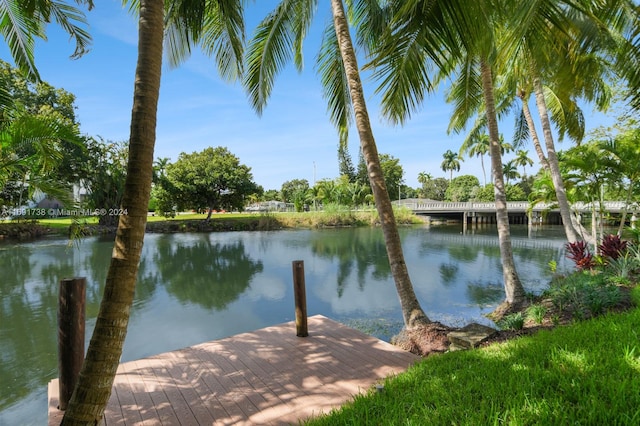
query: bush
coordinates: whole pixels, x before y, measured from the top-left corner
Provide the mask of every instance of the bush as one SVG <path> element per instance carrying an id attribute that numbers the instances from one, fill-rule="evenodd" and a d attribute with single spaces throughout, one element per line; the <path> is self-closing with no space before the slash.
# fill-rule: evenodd
<path id="1" fill-rule="evenodd" d="M 498 327 L 502 330 L 519 330 L 523 329 L 524 325 L 525 317 L 522 312 L 515 312 L 517 313 L 510 314 L 504 317 L 502 320 L 497 323 Z"/>
<path id="2" fill-rule="evenodd" d="M 594 316 L 604 312 L 618 304 L 622 299 L 623 295 L 618 287 L 609 283 L 605 274 L 594 274 L 587 272 L 578 272 L 562 279 L 552 282 L 545 294 L 551 301 L 555 307 L 561 310 L 566 310 L 571 312 L 576 316 L 581 318 Z"/>
<path id="3" fill-rule="evenodd" d="M 572 243 L 568 243 L 564 246 L 568 252 L 566 256 L 575 263 L 577 270 L 585 270 L 593 268 L 595 266 L 595 262 L 593 256 L 589 251 L 588 246 L 586 242 L 581 240 Z"/>
<path id="4" fill-rule="evenodd" d="M 536 304 L 531 306 L 527 309 L 526 314 L 527 319 L 533 320 L 536 324 L 542 324 L 542 323 L 547 312 L 547 308 L 542 305 Z"/>

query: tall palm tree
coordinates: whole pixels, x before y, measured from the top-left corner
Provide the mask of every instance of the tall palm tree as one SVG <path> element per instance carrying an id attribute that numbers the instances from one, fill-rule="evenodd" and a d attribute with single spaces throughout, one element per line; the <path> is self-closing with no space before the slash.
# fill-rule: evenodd
<path id="1" fill-rule="evenodd" d="M 509 181 L 513 179 L 517 179 L 520 175 L 517 170 L 517 167 L 514 159 L 503 164 L 503 175 L 505 179 L 507 187 L 509 185 Z"/>
<path id="2" fill-rule="evenodd" d="M 616 68 L 610 59 L 613 55 L 602 54 L 611 50 L 611 46 L 619 47 L 625 39 L 623 35 L 631 25 L 637 25 L 637 9 L 628 1 L 611 0 L 601 4 L 586 2 L 583 8 L 566 8 L 565 29 L 547 24 L 547 31 L 528 32 L 519 54 L 513 57 L 514 66 L 512 76 L 519 80 L 517 92 L 523 107 L 522 116 L 526 122 L 541 164 L 550 171 L 553 180 L 567 240 L 572 241 L 583 238 L 594 242 L 571 211 L 564 182 L 560 173 L 551 125 L 555 124 L 560 140 L 566 134 L 579 143 L 584 134 L 584 118 L 577 102 L 579 98 L 592 102 L 600 109 L 606 108 L 610 98 L 609 84 L 611 71 Z M 528 106 L 528 96 L 534 94 L 543 132 L 544 152 L 541 146 Z M 625 62 L 625 67 L 629 68 L 629 62 Z"/>
<path id="3" fill-rule="evenodd" d="M 532 166 L 533 164 L 533 160 L 531 160 L 528 156 L 528 151 L 524 150 L 518 150 L 516 154 L 516 158 L 513 160 L 515 166 L 519 166 L 523 167 L 523 172 L 522 177 L 525 178 L 526 176 L 526 166 Z"/>
<path id="4" fill-rule="evenodd" d="M 185 58 L 191 45 L 202 45 L 206 53 L 216 55 L 222 76 L 231 77 L 238 74 L 241 66 L 243 30 L 242 5 L 232 0 L 213 3 L 201 0 L 167 3 L 167 12 L 163 0 L 131 0 L 131 7 L 139 12 L 138 62 L 136 68 L 127 172 L 121 208 L 128 213 L 120 216 L 112 257 L 107 276 L 104 294 L 84 363 L 75 389 L 62 421 L 63 425 L 94 425 L 101 420 L 110 395 L 114 377 L 119 363 L 126 334 L 135 288 L 136 278 L 144 236 L 151 186 L 157 110 L 165 34 L 171 62 L 175 64 Z"/>
<path id="5" fill-rule="evenodd" d="M 420 172 L 418 175 L 418 179 L 417 177 L 419 183 L 424 184 L 426 183 L 434 177 L 429 173 L 424 172 Z"/>
<path id="6" fill-rule="evenodd" d="M 464 123 L 476 113 L 482 104 L 490 141 L 489 148 L 496 206 L 496 215 L 506 297 L 504 305 L 500 307 L 498 314 L 517 308 L 524 303 L 524 291 L 515 268 L 511 244 L 505 188 L 502 172 L 501 147 L 494 91 L 494 74 L 500 70 L 501 58 L 511 55 L 517 44 L 498 50 L 495 41 L 495 30 L 506 27 L 509 22 L 531 22 L 535 5 L 528 3 L 506 13 L 505 4 L 500 0 L 489 0 L 476 2 L 409 0 L 402 3 L 397 10 L 387 42 L 382 45 L 372 63 L 382 83 L 379 90 L 383 92 L 383 111 L 392 121 L 403 122 L 424 99 L 426 92 L 433 89 L 433 83 L 453 75 L 457 77 L 451 90 L 451 96 L 457 101 L 452 121 Z"/>
<path id="7" fill-rule="evenodd" d="M 355 53 L 342 0 L 331 0 L 332 25 L 327 26 L 319 57 L 319 68 L 331 119 L 338 129 L 342 144 L 346 138 L 350 122 L 354 117 L 359 136 L 362 155 L 365 161 L 370 184 L 380 219 L 391 269 L 402 310 L 405 326 L 411 328 L 429 321 L 418 301 L 406 266 L 390 198 L 385 184 L 379 157 L 368 114 Z M 316 0 L 305 0 L 291 1 L 283 0 L 258 27 L 247 49 L 248 68 L 245 80 L 251 103 L 260 114 L 272 89 L 275 76 L 292 56 L 298 70 L 302 68 L 302 43 L 313 17 Z M 357 40 L 366 50 L 374 45 L 374 41 L 384 30 L 385 11 L 378 1 L 362 0 L 348 3 L 355 25 Z"/>
<path id="8" fill-rule="evenodd" d="M 489 135 L 485 133 L 480 134 L 475 134 L 471 137 L 465 140 L 459 151 L 459 155 L 461 156 L 466 153 L 471 157 L 474 156 L 480 157 L 483 174 L 484 185 L 487 185 L 486 178 L 486 173 L 484 163 L 484 155 L 488 154 L 490 145 Z"/>
<path id="9" fill-rule="evenodd" d="M 456 153 L 451 150 L 447 150 L 443 155 L 443 160 L 441 164 L 441 169 L 446 172 L 449 171 L 450 173 L 450 184 L 452 181 L 453 171 L 459 171 L 461 166 L 460 160 L 460 156 Z"/>

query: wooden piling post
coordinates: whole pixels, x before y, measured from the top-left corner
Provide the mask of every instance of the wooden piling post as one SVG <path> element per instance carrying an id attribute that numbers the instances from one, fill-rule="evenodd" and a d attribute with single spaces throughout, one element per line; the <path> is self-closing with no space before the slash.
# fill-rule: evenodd
<path id="1" fill-rule="evenodd" d="M 296 335 L 299 337 L 307 337 L 308 335 L 307 317 L 306 296 L 305 283 L 304 262 L 300 260 L 292 262 L 293 275 L 296 324 Z"/>
<path id="2" fill-rule="evenodd" d="M 84 358 L 85 322 L 86 277 L 65 279 L 60 280 L 58 315 L 58 359 L 59 381 L 59 410 L 65 410 L 69 402 L 80 372 Z"/>

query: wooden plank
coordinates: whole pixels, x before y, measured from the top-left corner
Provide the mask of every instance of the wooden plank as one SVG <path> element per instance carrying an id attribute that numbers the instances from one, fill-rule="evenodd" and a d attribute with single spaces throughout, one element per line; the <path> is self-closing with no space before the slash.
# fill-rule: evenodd
<path id="1" fill-rule="evenodd" d="M 182 425 L 201 424 L 228 425 L 298 423 L 299 419 L 330 410 L 351 399 L 353 395 L 369 388 L 387 375 L 402 372 L 420 357 L 318 315 L 308 319 L 309 337 L 296 337 L 295 323 L 291 322 L 261 329 L 120 365 L 114 383 L 114 390 L 105 413 L 105 424 L 144 425 Z M 57 410 L 57 379 L 49 383 L 49 425 L 59 425 L 62 413 Z"/>

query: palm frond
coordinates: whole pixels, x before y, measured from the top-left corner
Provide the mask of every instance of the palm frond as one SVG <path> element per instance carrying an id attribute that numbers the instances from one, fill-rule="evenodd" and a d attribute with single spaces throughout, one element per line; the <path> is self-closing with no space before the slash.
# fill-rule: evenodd
<path id="1" fill-rule="evenodd" d="M 295 38 L 305 33 L 302 23 L 297 22 L 296 9 L 303 0 L 283 0 L 258 26 L 248 44 L 245 54 L 245 65 L 247 71 L 243 79 L 243 83 L 248 92 L 250 103 L 257 113 L 261 114 L 267 100 L 271 93 L 276 76 L 292 58 L 301 42 Z"/>
<path id="2" fill-rule="evenodd" d="M 339 131 L 341 145 L 346 145 L 348 137 L 348 130 L 352 122 L 352 106 L 348 83 L 342 59 L 334 26 L 331 22 L 325 29 L 319 54 L 317 64 L 317 69 L 321 79 L 322 84 L 323 96 L 328 102 L 328 109 L 331 121 Z"/>
<path id="3" fill-rule="evenodd" d="M 530 137 L 530 132 L 523 109 L 521 108 L 518 114 L 516 114 L 515 125 L 512 142 L 513 146 L 522 146 Z M 524 98 L 522 101 L 525 102 Z"/>
<path id="4" fill-rule="evenodd" d="M 35 65 L 34 54 L 35 37 L 46 39 L 44 31 L 44 22 L 31 15 L 27 15 L 22 5 L 14 1 L 2 1 L 0 4 L 0 33 L 4 37 L 13 59 L 19 69 L 29 77 L 39 81 L 39 75 Z"/>
<path id="5" fill-rule="evenodd" d="M 92 41 L 91 36 L 87 30 L 83 28 L 87 23 L 85 14 L 80 10 L 67 4 L 63 1 L 50 1 L 50 12 L 54 19 L 63 29 L 76 43 L 75 50 L 71 57 L 75 59 L 80 57 L 86 53 Z"/>
<path id="6" fill-rule="evenodd" d="M 208 55 L 212 55 L 216 58 L 218 70 L 221 76 L 228 81 L 234 81 L 242 76 L 244 66 L 243 53 L 245 37 L 243 2 L 224 0 L 217 0 L 213 12 L 208 13 L 205 19 L 201 37 L 202 50 Z"/>

